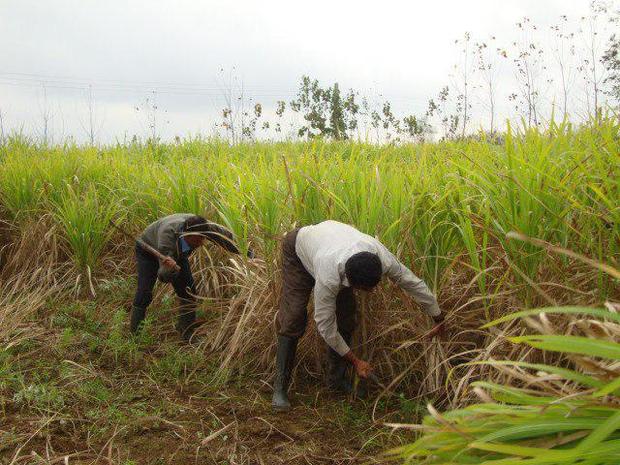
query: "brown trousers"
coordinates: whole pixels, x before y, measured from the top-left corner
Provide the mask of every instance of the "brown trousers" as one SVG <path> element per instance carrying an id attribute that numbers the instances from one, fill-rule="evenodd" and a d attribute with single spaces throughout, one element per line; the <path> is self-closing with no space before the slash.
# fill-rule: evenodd
<path id="1" fill-rule="evenodd" d="M 293 338 L 299 338 L 304 334 L 307 323 L 308 313 L 307 307 L 315 283 L 314 279 L 304 267 L 295 250 L 296 240 L 299 228 L 287 233 L 282 243 L 282 265 L 283 280 L 280 304 L 277 316 L 278 334 Z M 336 303 L 336 312 L 338 329 L 345 340 L 350 340 L 356 321 L 356 303 L 353 289 L 349 287 L 341 290 L 337 296 Z"/>

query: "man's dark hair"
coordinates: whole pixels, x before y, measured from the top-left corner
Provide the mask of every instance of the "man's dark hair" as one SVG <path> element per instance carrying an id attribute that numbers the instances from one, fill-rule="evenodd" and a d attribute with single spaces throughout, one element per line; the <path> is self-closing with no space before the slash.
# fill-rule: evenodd
<path id="1" fill-rule="evenodd" d="M 381 279 L 382 275 L 382 265 L 378 255 L 368 252 L 361 252 L 353 255 L 345 262 L 345 273 L 349 282 L 352 287 L 371 288 L 375 287 Z"/>

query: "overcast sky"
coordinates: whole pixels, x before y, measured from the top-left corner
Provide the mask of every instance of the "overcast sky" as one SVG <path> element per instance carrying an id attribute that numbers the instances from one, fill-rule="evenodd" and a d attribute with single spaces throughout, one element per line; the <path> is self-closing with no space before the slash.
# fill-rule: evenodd
<path id="1" fill-rule="evenodd" d="M 429 98 L 435 96 L 442 86 L 450 83 L 449 74 L 458 58 L 454 41 L 470 30 L 473 40 L 485 39 L 494 34 L 506 44 L 515 38 L 515 22 L 526 15 L 546 29 L 564 13 L 573 18 L 588 14 L 589 0 L 528 0 L 338 1 L 295 1 L 105 0 L 0 0 L 0 105 L 5 129 L 22 128 L 28 134 L 40 133 L 43 113 L 50 114 L 50 131 L 56 140 L 71 136 L 83 141 L 88 118 L 87 97 L 90 86 L 95 104 L 94 118 L 100 141 L 110 141 L 131 134 L 144 135 L 149 131 L 143 103 L 154 89 L 157 93 L 159 135 L 166 137 L 211 132 L 223 106 L 222 91 L 232 75 L 242 82 L 247 96 L 271 109 L 277 99 L 291 100 L 302 75 L 306 74 L 327 84 L 337 81 L 342 88 L 355 88 L 371 98 L 381 94 L 393 102 L 398 112 L 423 113 Z M 514 79 L 513 73 L 505 71 L 500 79 Z M 499 106 L 507 111 L 508 105 L 504 97 Z M 552 40 L 543 33 L 542 42 Z"/>

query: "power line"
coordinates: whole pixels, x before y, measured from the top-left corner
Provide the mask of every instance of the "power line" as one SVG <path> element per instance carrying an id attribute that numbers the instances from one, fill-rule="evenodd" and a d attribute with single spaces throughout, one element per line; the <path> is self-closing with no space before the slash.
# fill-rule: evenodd
<path id="1" fill-rule="evenodd" d="M 55 76 L 31 73 L 0 72 L 0 85 L 24 88 L 42 88 L 85 92 L 89 91 L 109 93 L 119 93 L 165 95 L 170 95 L 192 97 L 205 97 L 219 99 L 229 99 L 233 101 L 256 101 L 260 99 L 288 100 L 297 96 L 298 91 L 287 90 L 262 86 L 247 86 L 240 84 L 229 87 L 199 87 L 193 84 L 177 84 L 145 81 L 141 82 L 105 79 L 89 80 L 85 78 L 62 76 Z M 426 107 L 428 101 L 415 97 L 402 96 L 386 93 L 370 91 L 375 94 L 375 98 L 384 99 L 403 105 L 409 106 L 410 110 L 421 111 Z M 366 98 L 362 93 L 362 98 Z"/>
<path id="2" fill-rule="evenodd" d="M 278 98 L 296 96 L 299 91 L 284 88 L 261 86 L 248 86 L 244 84 L 237 84 L 231 87 L 206 87 L 198 84 L 166 83 L 159 81 L 127 81 L 111 79 L 92 79 L 64 76 L 58 76 L 30 73 L 0 72 L 0 84 L 10 85 L 20 87 L 38 87 L 43 86 L 53 89 L 82 90 L 93 90 L 107 92 L 119 91 L 124 92 L 168 94 L 174 95 L 221 96 L 231 91 L 237 94 L 243 93 L 250 98 L 257 97 Z M 378 92 L 376 96 L 397 102 L 405 102 L 411 104 L 426 104 L 428 100 L 415 97 Z"/>
<path id="3" fill-rule="evenodd" d="M 4 85 L 16 87 L 35 88 L 44 87 L 48 89 L 59 89 L 84 91 L 91 90 L 101 92 L 114 92 L 145 93 L 197 96 L 220 96 L 224 97 L 228 90 L 224 89 L 203 89 L 189 90 L 179 89 L 136 87 L 108 87 L 88 85 L 72 85 L 68 83 L 43 81 L 15 81 L 0 77 L 0 85 Z M 240 89 L 234 89 L 235 94 L 240 97 L 242 92 L 244 98 L 267 97 L 279 97 L 295 95 L 297 92 L 290 92 L 268 93 L 245 91 L 241 92 Z"/>
<path id="4" fill-rule="evenodd" d="M 0 77 L 5 76 L 3 79 L 10 79 L 16 81 L 22 81 L 62 83 L 68 85 L 95 86 L 103 85 L 108 87 L 139 88 L 149 88 L 196 91 L 220 91 L 224 90 L 222 86 L 210 87 L 206 87 L 202 84 L 175 83 L 155 81 L 133 81 L 96 78 L 98 79 L 83 78 L 63 76 L 57 76 L 29 73 L 0 72 Z M 235 84 L 235 87 L 250 91 L 254 90 L 264 92 L 270 91 L 279 92 L 293 92 L 289 89 L 285 89 L 277 87 L 265 86 L 249 86 L 240 82 Z"/>

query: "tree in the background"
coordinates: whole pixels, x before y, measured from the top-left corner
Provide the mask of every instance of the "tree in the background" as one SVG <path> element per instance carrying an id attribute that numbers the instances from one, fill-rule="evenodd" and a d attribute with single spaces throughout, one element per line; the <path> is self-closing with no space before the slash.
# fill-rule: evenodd
<path id="1" fill-rule="evenodd" d="M 381 112 L 377 115 L 373 115 L 375 120 L 379 121 L 385 133 L 387 140 L 392 140 L 397 139 L 399 134 L 401 130 L 400 126 L 400 122 L 393 113 L 391 103 L 388 101 L 384 101 L 382 105 Z"/>
<path id="2" fill-rule="evenodd" d="M 157 91 L 153 90 L 147 98 L 134 108 L 136 112 L 142 114 L 147 126 L 147 143 L 155 150 L 159 145 L 161 138 L 160 132 L 162 124 L 169 124 L 170 122 L 167 118 L 167 110 L 160 109 L 158 101 Z M 164 118 L 162 121 L 162 115 Z"/>
<path id="3" fill-rule="evenodd" d="M 449 86 L 445 86 L 440 91 L 436 99 L 429 99 L 428 106 L 425 117 L 429 120 L 436 117 L 439 121 L 443 129 L 443 134 L 442 139 L 453 139 L 457 137 L 459 127 L 460 127 L 461 100 L 457 99 L 454 108 L 454 112 L 450 112 L 449 108 L 450 104 L 450 91 Z"/>
<path id="4" fill-rule="evenodd" d="M 384 141 L 393 143 L 406 142 L 422 142 L 428 138 L 432 133 L 432 129 L 426 116 L 408 115 L 401 119 L 394 113 L 391 102 L 385 99 L 382 103 L 377 102 L 372 107 L 365 97 L 362 101 L 360 114 L 368 118 L 368 124 L 376 131 L 377 143 Z"/>
<path id="5" fill-rule="evenodd" d="M 325 90 L 319 86 L 318 80 L 311 81 L 308 76 L 303 76 L 301 86 L 298 92 L 297 99 L 290 102 L 290 108 L 295 112 L 302 113 L 305 120 L 308 124 L 301 127 L 298 131 L 298 135 L 302 137 L 306 136 L 311 137 L 318 135 L 324 135 L 327 131 L 327 117 L 328 100 L 325 94 Z"/>
<path id="6" fill-rule="evenodd" d="M 601 67 L 601 50 L 603 46 L 601 33 L 603 29 L 605 20 L 609 12 L 609 7 L 608 2 L 596 0 L 591 3 L 591 11 L 589 15 L 581 17 L 581 26 L 579 30 L 582 40 L 582 45 L 581 62 L 578 68 L 582 76 L 588 116 L 591 117 L 599 118 L 601 114 L 601 103 L 602 85 L 606 78 L 605 73 L 605 69 Z"/>
<path id="7" fill-rule="evenodd" d="M 281 100 L 277 100 L 276 105 L 275 113 L 277 120 L 273 126 L 270 122 L 266 121 L 262 124 L 264 129 L 268 129 L 272 127 L 276 133 L 280 134 L 282 130 L 281 122 L 286 108 L 286 102 Z"/>
<path id="8" fill-rule="evenodd" d="M 611 13 L 608 18 L 611 30 L 613 31 L 606 45 L 606 49 L 602 56 L 601 61 L 607 73 L 604 83 L 609 86 L 607 94 L 615 100 L 618 107 L 620 107 L 620 34 L 616 33 L 620 24 L 620 10 Z"/>
<path id="9" fill-rule="evenodd" d="M 319 136 L 339 140 L 349 139 L 351 134 L 358 126 L 357 116 L 360 108 L 357 102 L 357 93 L 351 90 L 343 97 L 337 83 L 330 87 L 323 88 L 317 80 L 312 80 L 307 76 L 303 76 L 297 98 L 289 103 L 291 110 L 302 115 L 306 123 L 298 129 L 298 136 L 311 138 Z"/>
<path id="10" fill-rule="evenodd" d="M 247 109 L 244 109 L 242 117 L 243 117 L 242 135 L 243 139 L 251 141 L 255 140 L 256 136 L 257 124 L 262 116 L 263 109 L 261 103 L 256 103 L 253 107 L 251 111 Z M 262 128 L 266 129 L 269 127 L 268 122 L 266 128 L 264 124 L 263 124 Z"/>
<path id="11" fill-rule="evenodd" d="M 378 144 L 381 139 L 380 128 L 380 118 L 379 114 L 376 109 L 376 102 L 374 97 L 372 101 L 366 96 L 364 96 L 361 101 L 360 110 L 360 116 L 362 119 L 362 124 L 367 128 L 367 132 L 371 127 L 375 135 L 375 139 Z M 366 135 L 368 137 L 368 131 Z"/>
<path id="12" fill-rule="evenodd" d="M 330 103 L 329 107 L 330 111 L 329 121 L 330 125 L 330 131 L 333 138 L 337 140 L 346 139 L 346 128 L 344 124 L 343 106 L 340 94 L 338 83 L 335 83 L 331 90 Z"/>
<path id="13" fill-rule="evenodd" d="M 432 133 L 432 128 L 426 117 L 417 117 L 413 115 L 402 118 L 402 133 L 405 137 L 414 142 L 424 142 Z"/>
<path id="14" fill-rule="evenodd" d="M 247 95 L 243 81 L 236 72 L 236 68 L 233 67 L 230 71 L 226 71 L 222 68 L 220 72 L 219 84 L 221 96 L 224 102 L 224 106 L 221 113 L 222 117 L 221 121 L 215 125 L 224 129 L 227 139 L 233 144 L 240 142 L 252 141 L 256 139 L 256 132 L 262 129 L 265 130 L 270 128 L 270 123 L 266 121 L 261 124 L 258 124 L 263 116 L 263 108 L 261 103 L 255 101 L 252 97 Z"/>
<path id="15" fill-rule="evenodd" d="M 608 73 L 605 83 L 610 86 L 609 94 L 615 99 L 618 105 L 620 105 L 620 35 L 613 34 L 609 41 L 608 47 L 602 58 L 602 62 Z"/>

